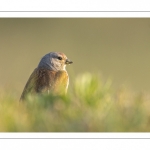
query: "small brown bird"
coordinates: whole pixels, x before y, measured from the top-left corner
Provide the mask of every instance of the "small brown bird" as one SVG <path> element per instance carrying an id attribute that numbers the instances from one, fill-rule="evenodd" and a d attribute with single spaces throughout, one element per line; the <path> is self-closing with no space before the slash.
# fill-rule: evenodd
<path id="1" fill-rule="evenodd" d="M 68 59 L 64 53 L 58 52 L 50 52 L 43 57 L 39 63 L 38 67 L 36 68 L 30 76 L 25 86 L 22 94 L 20 100 L 24 100 L 28 94 L 45 93 L 49 93 L 64 94 L 66 93 L 68 88 L 69 82 L 69 78 L 68 74 L 66 70 L 66 65 L 69 64 L 73 63 L 72 61 Z"/>

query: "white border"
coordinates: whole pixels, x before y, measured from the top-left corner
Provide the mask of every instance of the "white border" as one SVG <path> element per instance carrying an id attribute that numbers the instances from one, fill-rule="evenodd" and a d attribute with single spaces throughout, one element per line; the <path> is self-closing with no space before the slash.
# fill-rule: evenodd
<path id="1" fill-rule="evenodd" d="M 18 139 L 16 138 L 22 139 L 20 138 L 27 139 L 25 138 L 34 139 L 90 139 L 122 139 L 150 139 L 150 133 L 129 133 L 131 132 L 127 133 L 110 133 L 104 132 L 106 133 L 88 133 L 90 132 L 84 133 L 77 133 L 79 132 L 73 133 L 64 132 L 60 133 L 48 133 L 50 132 L 44 133 L 24 133 L 20 132 L 22 133 L 0 133 L 0 139 L 6 138 L 10 139 L 11 138 Z"/>
<path id="2" fill-rule="evenodd" d="M 149 5 L 149 0 L 106 0 L 35 0 L 24 0 L 26 1 L 16 0 L 11 1 L 5 0 L 1 0 L 0 3 L 0 10 L 3 11 L 32 11 L 50 11 L 48 10 L 55 11 L 59 11 L 57 10 L 66 11 L 109 11 L 122 11 L 120 10 L 127 11 L 146 11 L 150 10 Z"/>
<path id="3" fill-rule="evenodd" d="M 148 12 L 121 12 L 123 11 L 117 12 L 52 12 L 48 11 L 50 12 L 0 12 L 0 17 L 3 18 L 34 18 L 62 18 L 60 17 L 67 18 L 113 18 L 139 18 L 143 17 L 148 18 L 150 17 L 150 11 Z"/>

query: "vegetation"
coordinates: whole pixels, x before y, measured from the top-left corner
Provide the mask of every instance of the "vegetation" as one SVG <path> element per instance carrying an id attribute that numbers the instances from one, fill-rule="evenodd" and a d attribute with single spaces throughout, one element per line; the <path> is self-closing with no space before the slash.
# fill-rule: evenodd
<path id="1" fill-rule="evenodd" d="M 36 97 L 28 96 L 28 100 L 24 102 L 20 102 L 14 95 L 8 92 L 1 90 L 0 99 L 0 131 L 3 132 L 145 132 L 150 131 L 150 98 L 148 94 L 136 94 L 124 88 L 121 88 L 115 91 L 111 86 L 111 82 L 110 80 L 103 82 L 98 75 L 92 75 L 87 73 L 77 77 L 73 84 L 73 86 L 70 90 L 66 96 L 44 95 L 34 96 Z"/>

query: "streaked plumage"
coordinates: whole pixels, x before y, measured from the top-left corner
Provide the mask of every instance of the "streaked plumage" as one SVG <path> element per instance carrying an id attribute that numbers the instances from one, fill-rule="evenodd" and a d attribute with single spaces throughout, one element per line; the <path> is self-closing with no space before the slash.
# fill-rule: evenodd
<path id="1" fill-rule="evenodd" d="M 67 92 L 67 90 L 69 82 L 69 77 L 67 72 L 65 68 L 66 66 L 66 64 L 70 64 L 73 62 L 68 59 L 67 58 L 65 54 L 58 52 L 53 52 L 46 54 L 41 60 L 38 66 L 33 72 L 30 76 L 26 84 L 22 94 L 20 100 L 24 100 L 28 94 L 45 93 L 54 93 L 63 94 Z"/>

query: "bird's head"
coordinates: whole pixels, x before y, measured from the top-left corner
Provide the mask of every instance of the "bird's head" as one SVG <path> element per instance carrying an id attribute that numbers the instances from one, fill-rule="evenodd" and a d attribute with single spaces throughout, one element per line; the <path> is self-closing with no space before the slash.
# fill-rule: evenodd
<path id="1" fill-rule="evenodd" d="M 66 70 L 66 68 L 65 70 L 67 64 L 72 64 L 73 62 L 67 58 L 65 54 L 60 52 L 51 52 L 49 53 L 44 56 L 43 57 L 40 62 L 38 66 L 38 68 L 41 67 L 51 70 L 55 71 Z"/>

